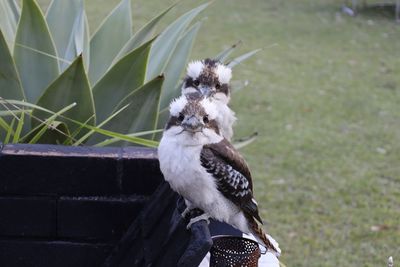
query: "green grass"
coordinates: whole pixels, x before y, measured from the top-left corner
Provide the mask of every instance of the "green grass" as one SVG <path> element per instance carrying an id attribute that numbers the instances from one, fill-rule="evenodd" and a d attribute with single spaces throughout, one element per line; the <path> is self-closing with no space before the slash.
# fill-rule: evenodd
<path id="1" fill-rule="evenodd" d="M 283 251 L 281 260 L 288 266 L 384 266 L 389 255 L 400 261 L 400 29 L 400 25 L 394 24 L 393 17 L 377 16 L 372 12 L 352 18 L 339 12 L 342 1 L 334 0 L 269 0 L 217 0 L 201 16 L 206 17 L 193 51 L 193 59 L 209 57 L 239 40 L 244 42 L 237 54 L 261 47 L 266 48 L 255 57 L 233 70 L 237 86 L 247 79 L 249 86 L 233 95 L 232 106 L 239 118 L 236 128 L 236 137 L 259 131 L 259 137 L 255 142 L 242 150 L 251 167 L 255 182 L 255 191 L 267 229 L 279 242 Z M 133 13 L 135 29 L 175 1 L 133 0 Z M 118 0 L 87 0 L 87 8 L 92 32 Z M 184 1 L 167 17 L 166 22 L 203 1 Z"/>

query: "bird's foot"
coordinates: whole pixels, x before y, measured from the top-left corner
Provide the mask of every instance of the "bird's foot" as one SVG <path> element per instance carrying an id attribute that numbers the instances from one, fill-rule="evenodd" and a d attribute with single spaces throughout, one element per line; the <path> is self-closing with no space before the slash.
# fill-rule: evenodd
<path id="1" fill-rule="evenodd" d="M 181 217 L 184 219 L 188 219 L 188 217 L 190 213 L 191 209 L 189 207 L 185 207 L 187 208 L 181 213 Z"/>
<path id="2" fill-rule="evenodd" d="M 182 213 L 181 216 L 186 220 L 190 220 L 192 218 L 197 217 L 203 214 L 205 212 L 198 208 L 191 208 L 187 207 Z"/>
<path id="3" fill-rule="evenodd" d="M 199 221 L 204 220 L 209 224 L 210 223 L 209 218 L 211 217 L 207 214 L 203 212 L 204 213 L 200 215 L 195 217 L 191 218 L 186 228 L 189 230 L 193 224 Z"/>

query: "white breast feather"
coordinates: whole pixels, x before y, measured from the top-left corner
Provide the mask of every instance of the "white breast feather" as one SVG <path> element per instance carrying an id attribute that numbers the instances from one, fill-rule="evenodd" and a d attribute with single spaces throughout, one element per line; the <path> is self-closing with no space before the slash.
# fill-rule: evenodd
<path id="1" fill-rule="evenodd" d="M 244 232 L 249 232 L 248 226 L 244 216 L 238 207 L 229 200 L 223 196 L 221 192 L 217 189 L 214 178 L 201 165 L 200 160 L 200 156 L 202 145 L 192 146 L 184 146 L 176 136 L 164 134 L 159 146 L 158 152 L 160 167 L 166 181 L 170 184 L 171 188 L 193 204 L 193 206 L 201 209 L 207 213 L 213 218 L 217 220 L 226 222 L 236 227 Z"/>
<path id="2" fill-rule="evenodd" d="M 229 142 L 232 138 L 233 134 L 233 126 L 237 119 L 233 110 L 232 110 L 224 103 L 217 100 L 215 100 L 216 106 L 218 109 L 218 114 L 216 119 L 219 126 L 221 135 L 224 136 Z"/>

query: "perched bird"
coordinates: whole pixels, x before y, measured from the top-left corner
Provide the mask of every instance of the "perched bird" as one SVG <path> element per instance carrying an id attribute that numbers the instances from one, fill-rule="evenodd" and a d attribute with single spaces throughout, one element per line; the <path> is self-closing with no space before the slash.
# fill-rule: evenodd
<path id="1" fill-rule="evenodd" d="M 212 218 L 219 221 L 227 223 L 245 233 L 251 233 L 256 237 L 257 241 L 267 248 L 279 254 L 280 250 L 270 241 L 260 225 L 262 221 L 259 215 L 257 204 L 253 196 L 252 178 L 248 166 L 243 158 L 237 151 L 220 133 L 219 125 L 216 120 L 218 115 L 218 106 L 207 98 L 189 98 L 182 96 L 170 104 L 170 117 L 168 121 L 158 148 L 160 167 L 166 181 L 170 184 L 171 188 L 183 197 L 187 205 L 187 210 L 183 213 L 195 209 L 200 209 L 205 213 L 190 220 L 188 227 L 197 220 Z"/>
<path id="2" fill-rule="evenodd" d="M 208 98 L 216 104 L 218 113 L 216 120 L 220 126 L 221 135 L 228 140 L 231 140 L 233 133 L 232 127 L 236 120 L 235 113 L 229 108 L 228 104 L 230 100 L 230 88 L 229 83 L 232 76 L 232 72 L 230 68 L 223 64 L 215 60 L 210 59 L 206 59 L 201 61 L 194 61 L 188 64 L 187 73 L 182 88 L 182 95 L 197 93 Z"/>

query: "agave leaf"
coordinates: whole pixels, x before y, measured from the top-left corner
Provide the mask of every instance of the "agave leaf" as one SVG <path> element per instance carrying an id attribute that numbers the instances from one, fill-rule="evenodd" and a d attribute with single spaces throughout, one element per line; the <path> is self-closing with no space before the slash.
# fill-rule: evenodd
<path id="1" fill-rule="evenodd" d="M 232 68 L 244 61 L 251 57 L 263 49 L 257 49 L 252 51 L 251 51 L 240 56 L 234 59 L 230 62 L 229 62 L 227 66 L 231 68 Z"/>
<path id="2" fill-rule="evenodd" d="M 21 10 L 17 2 L 19 1 L 11 0 L 6 0 L 6 4 L 7 2 L 10 9 L 11 9 L 14 20 L 16 23 L 17 25 L 20 17 Z"/>
<path id="3" fill-rule="evenodd" d="M 148 68 L 146 74 L 146 81 L 150 80 L 164 72 L 164 70 L 171 55 L 178 43 L 179 38 L 193 19 L 210 4 L 206 3 L 191 10 L 180 17 L 167 27 L 159 36 L 154 43 L 150 52 Z"/>
<path id="4" fill-rule="evenodd" d="M 226 59 L 231 55 L 231 53 L 243 42 L 239 41 L 238 42 L 234 44 L 228 48 L 224 50 L 214 57 L 214 59 L 219 61 L 223 63 L 227 60 Z"/>
<path id="5" fill-rule="evenodd" d="M 120 109 L 123 105 L 129 105 L 127 109 L 126 109 L 110 122 L 108 127 L 114 131 L 132 133 L 141 131 L 158 129 L 157 128 L 158 113 L 163 82 L 165 77 L 161 75 L 155 78 L 131 93 L 119 103 L 116 109 Z M 146 113 L 146 117 L 142 115 Z"/>
<path id="6" fill-rule="evenodd" d="M 82 40 L 83 47 L 83 51 L 82 53 L 84 65 L 86 70 L 90 69 L 89 68 L 90 60 L 90 37 L 89 26 L 87 17 L 86 13 L 82 14 L 84 15 L 83 34 L 83 42 Z M 78 44 L 82 42 L 77 38 L 79 38 L 81 37 L 80 31 L 79 34 L 76 35 L 76 47 L 78 47 Z"/>
<path id="7" fill-rule="evenodd" d="M 135 89 L 136 89 L 143 85 L 144 81 L 146 67 L 150 48 L 152 40 L 151 40 L 141 46 L 128 54 L 113 66 L 101 80 L 97 83 L 93 89 L 93 93 L 96 107 L 96 113 L 98 121 L 103 121 L 110 115 L 120 101 Z"/>
<path id="8" fill-rule="evenodd" d="M 47 125 L 43 125 L 37 132 L 35 132 L 33 137 L 29 140 L 29 144 L 38 144 L 36 143 L 45 144 L 61 144 L 65 143 L 67 145 L 71 143 L 69 136 L 69 131 L 67 126 L 65 123 L 58 121 L 52 121 L 47 123 Z"/>
<path id="9" fill-rule="evenodd" d="M 46 22 L 40 9 L 36 2 L 32 0 L 23 0 L 22 14 L 18 25 L 14 53 L 15 63 L 21 79 L 21 83 L 25 93 L 28 102 L 35 103 L 42 94 L 51 81 L 53 81 L 58 75 L 58 63 L 56 58 L 56 52 Z"/>
<path id="10" fill-rule="evenodd" d="M 38 124 L 35 128 L 31 129 L 25 136 L 20 139 L 23 141 L 30 140 L 41 128 L 46 127 L 44 128 L 49 128 L 51 127 L 51 123 L 57 119 L 57 117 L 63 118 L 61 116 L 61 115 L 76 106 L 76 103 L 73 103 L 63 108 L 57 112 L 50 112 L 51 116 L 43 120 L 39 118 L 34 115 L 31 117 L 37 120 Z"/>
<path id="11" fill-rule="evenodd" d="M 3 99 L 15 99 L 24 100 L 25 98 L 15 65 L 5 39 L 0 29 L 0 97 Z M 7 132 L 0 129 L 0 140 L 4 138 Z M 0 111 L 10 109 L 4 104 L 0 104 Z M 11 119 L 7 118 L 4 120 L 9 123 Z"/>
<path id="12" fill-rule="evenodd" d="M 69 140 L 66 140 L 67 143 L 67 141 L 70 142 L 72 145 L 71 141 L 72 139 L 75 143 L 76 142 L 76 138 L 82 130 L 82 129 L 86 129 L 85 126 L 91 121 L 93 117 L 90 117 L 89 119 L 82 123 L 82 125 L 80 125 L 78 124 L 79 127 L 76 129 L 75 130 L 75 131 L 71 133 Z"/>
<path id="13" fill-rule="evenodd" d="M 126 109 L 110 121 L 107 124 L 104 128 L 111 131 L 126 134 L 132 133 L 140 131 L 152 130 L 156 129 L 159 103 L 162 85 L 164 80 L 164 76 L 159 76 L 132 92 L 121 101 L 116 107 L 117 110 L 124 106 L 129 105 Z M 104 139 L 102 136 L 94 135 L 88 142 L 92 144 L 98 143 Z"/>
<path id="14" fill-rule="evenodd" d="M 105 120 L 101 123 L 96 126 L 99 128 L 101 128 L 102 127 L 116 116 L 121 112 L 129 106 L 127 105 L 126 105 L 116 112 L 110 116 Z M 88 133 L 83 136 L 78 140 L 73 143 L 74 146 L 77 146 L 81 144 L 86 140 L 94 133 L 95 133 L 95 130 L 90 130 Z"/>
<path id="15" fill-rule="evenodd" d="M 162 109 L 167 107 L 172 99 L 180 94 L 180 91 L 176 89 L 178 81 L 187 63 L 189 55 L 193 46 L 194 41 L 200 28 L 202 24 L 201 22 L 198 22 L 192 26 L 180 39 L 171 58 L 168 63 L 165 69 L 165 80 L 163 86 L 160 107 Z M 163 128 L 163 125 L 160 127 L 158 128 Z"/>
<path id="16" fill-rule="evenodd" d="M 50 110 L 59 110 L 72 103 L 77 103 L 76 107 L 66 112 L 65 116 L 78 121 L 86 121 L 95 114 L 92 93 L 85 72 L 81 56 L 79 56 L 68 68 L 65 72 L 60 75 L 46 90 L 39 100 L 37 105 Z M 32 113 L 34 116 L 44 121 L 48 116 L 45 112 L 35 109 Z M 69 123 L 65 119 L 60 121 L 67 123 L 68 127 L 72 132 L 79 126 Z M 39 123 L 32 119 L 32 125 L 35 126 Z M 90 122 L 92 125 L 96 122 L 94 117 Z"/>
<path id="17" fill-rule="evenodd" d="M 19 100 L 25 99 L 24 94 L 18 74 L 11 54 L 7 46 L 5 39 L 0 29 L 0 97 L 8 99 L 21 99 Z M 0 111 L 2 108 L 0 105 Z"/>
<path id="18" fill-rule="evenodd" d="M 79 55 L 83 53 L 83 30 L 85 21 L 84 20 L 84 13 L 83 0 L 71 0 L 67 1 L 61 0 L 53 0 L 50 4 L 46 15 L 46 19 L 56 47 L 58 55 L 60 58 L 59 63 L 61 71 L 63 71 L 70 65 L 66 62 L 71 62 Z M 77 43 L 76 40 L 80 40 Z"/>
<path id="19" fill-rule="evenodd" d="M 164 130 L 162 129 L 158 129 L 154 130 L 138 132 L 131 134 L 127 134 L 124 136 L 131 137 L 146 136 L 155 134 L 160 133 Z M 94 145 L 94 146 L 98 147 L 102 147 L 110 145 L 120 141 L 122 140 L 119 138 L 110 138 L 101 142 Z"/>
<path id="20" fill-rule="evenodd" d="M 152 38 L 155 28 L 155 27 L 159 22 L 176 4 L 174 4 L 162 12 L 145 25 L 133 35 L 120 51 L 114 60 L 113 64 L 114 63 L 131 51 L 145 42 L 146 42 Z"/>
<path id="21" fill-rule="evenodd" d="M 61 60 L 59 62 L 61 72 L 68 66 L 67 61 L 72 62 L 75 57 L 82 53 L 82 51 L 76 51 L 73 40 L 77 30 L 79 23 L 83 23 L 82 19 L 79 18 L 83 16 L 83 0 L 71 0 L 67 1 L 59 0 L 52 0 L 48 8 L 46 15 L 47 24 L 49 25 L 49 29 L 54 41 L 57 52 Z"/>
<path id="22" fill-rule="evenodd" d="M 3 33 L 8 46 L 11 52 L 13 50 L 16 30 L 18 21 L 19 19 L 19 8 L 15 2 L 14 0 L 0 0 L 0 29 Z"/>
<path id="23" fill-rule="evenodd" d="M 118 6 L 110 13 L 93 36 L 90 42 L 90 59 L 89 78 L 93 86 L 104 74 L 110 66 L 114 58 L 125 44 L 130 38 L 132 34 L 132 30 L 131 9 L 130 0 L 122 0 Z"/>

